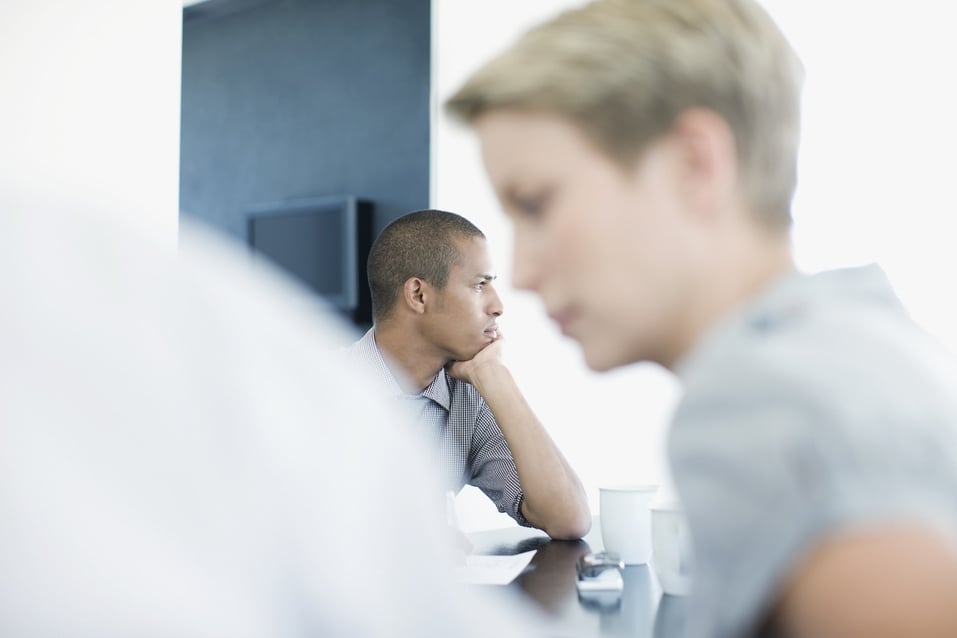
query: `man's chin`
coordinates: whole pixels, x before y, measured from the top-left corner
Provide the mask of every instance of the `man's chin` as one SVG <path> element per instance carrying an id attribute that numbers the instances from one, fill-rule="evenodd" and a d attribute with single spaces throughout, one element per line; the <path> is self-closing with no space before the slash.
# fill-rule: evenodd
<path id="1" fill-rule="evenodd" d="M 465 352 L 460 351 L 458 352 L 451 352 L 449 361 L 448 361 L 447 365 L 451 365 L 457 363 L 468 361 L 474 356 L 469 354 Z"/>
<path id="2" fill-rule="evenodd" d="M 490 339 L 486 339 L 468 349 L 458 352 L 456 360 L 461 361 L 467 361 L 472 359 L 480 352 L 495 340 Z"/>

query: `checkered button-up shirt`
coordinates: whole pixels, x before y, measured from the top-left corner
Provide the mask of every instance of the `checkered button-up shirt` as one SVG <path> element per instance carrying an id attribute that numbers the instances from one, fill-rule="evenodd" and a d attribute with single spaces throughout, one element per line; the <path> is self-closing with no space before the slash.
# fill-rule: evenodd
<path id="1" fill-rule="evenodd" d="M 402 410 L 410 411 L 414 421 L 426 430 L 426 434 L 433 436 L 439 446 L 441 462 L 451 489 L 457 492 L 466 484 L 478 487 L 493 501 L 499 511 L 507 513 L 521 525 L 531 526 L 520 511 L 523 493 L 515 465 L 505 438 L 489 407 L 474 386 L 451 376 L 444 369 L 439 372 L 428 387 L 419 394 L 411 395 L 404 393 L 375 343 L 374 329 L 370 329 L 362 338 L 349 347 L 348 354 L 367 367 L 377 377 L 378 387 L 394 397 Z"/>

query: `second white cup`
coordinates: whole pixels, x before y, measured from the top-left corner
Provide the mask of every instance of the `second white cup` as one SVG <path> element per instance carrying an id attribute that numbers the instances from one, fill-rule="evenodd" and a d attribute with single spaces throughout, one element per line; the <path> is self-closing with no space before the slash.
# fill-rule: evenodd
<path id="1" fill-rule="evenodd" d="M 653 552 L 653 565 L 664 593 L 672 595 L 685 595 L 690 593 L 693 569 L 692 548 L 690 531 L 686 517 L 678 503 L 660 503 L 651 507 Z"/>
<path id="2" fill-rule="evenodd" d="M 600 486 L 600 524 L 602 539 L 605 550 L 617 552 L 624 563 L 634 565 L 647 563 L 651 557 L 652 547 L 650 511 L 649 507 L 658 490 L 657 485 Z"/>

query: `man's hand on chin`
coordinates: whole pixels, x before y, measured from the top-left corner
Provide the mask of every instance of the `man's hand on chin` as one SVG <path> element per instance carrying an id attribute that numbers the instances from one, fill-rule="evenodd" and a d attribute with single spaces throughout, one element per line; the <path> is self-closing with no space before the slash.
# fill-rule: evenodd
<path id="1" fill-rule="evenodd" d="M 476 386 L 476 376 L 481 369 L 491 365 L 503 365 L 502 355 L 504 347 L 502 331 L 498 330 L 496 338 L 474 355 L 471 359 L 463 361 L 453 361 L 446 365 L 446 369 L 452 376 Z"/>

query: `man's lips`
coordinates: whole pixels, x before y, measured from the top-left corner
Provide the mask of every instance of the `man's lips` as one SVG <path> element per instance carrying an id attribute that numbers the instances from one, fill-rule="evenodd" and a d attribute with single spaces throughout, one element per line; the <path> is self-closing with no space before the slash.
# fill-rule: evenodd
<path id="1" fill-rule="evenodd" d="M 485 329 L 482 333 L 492 338 L 497 338 L 498 328 L 497 324 L 493 324 Z"/>

